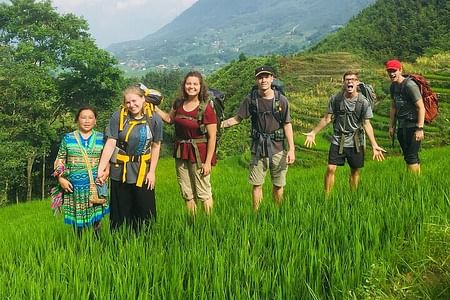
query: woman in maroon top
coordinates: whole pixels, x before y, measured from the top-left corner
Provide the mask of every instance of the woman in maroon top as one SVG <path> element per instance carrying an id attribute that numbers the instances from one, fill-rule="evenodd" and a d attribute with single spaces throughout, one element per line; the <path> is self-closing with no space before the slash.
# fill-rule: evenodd
<path id="1" fill-rule="evenodd" d="M 213 207 L 213 201 L 210 180 L 211 167 L 216 163 L 215 149 L 217 128 L 215 111 L 209 102 L 208 90 L 202 75 L 196 71 L 192 71 L 187 73 L 181 85 L 180 93 L 180 97 L 174 101 L 171 111 L 168 114 L 157 107 L 155 111 L 166 123 L 174 124 L 176 138 L 174 150 L 174 156 L 176 163 L 176 168 L 177 178 L 183 198 L 185 199 L 188 212 L 192 215 L 196 215 L 196 199 L 201 200 L 206 213 L 210 214 Z"/>

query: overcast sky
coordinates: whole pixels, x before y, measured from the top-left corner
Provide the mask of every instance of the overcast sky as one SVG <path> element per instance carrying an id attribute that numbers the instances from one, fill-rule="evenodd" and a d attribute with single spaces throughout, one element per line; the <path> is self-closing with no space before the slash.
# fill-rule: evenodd
<path id="1" fill-rule="evenodd" d="M 156 31 L 171 21 L 185 10 L 194 4 L 198 0 L 52 0 L 53 5 L 60 13 L 74 13 L 75 15 L 84 17 L 89 24 L 91 33 L 100 47 L 105 48 L 112 43 L 138 39 Z"/>

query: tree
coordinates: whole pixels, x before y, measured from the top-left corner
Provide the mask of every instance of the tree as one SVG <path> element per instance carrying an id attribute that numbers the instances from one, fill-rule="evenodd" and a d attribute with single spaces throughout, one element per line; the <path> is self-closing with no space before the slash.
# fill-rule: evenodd
<path id="1" fill-rule="evenodd" d="M 0 131 L 7 133 L 0 136 L 0 146 L 4 152 L 8 141 L 21 144 L 19 158 L 14 161 L 17 168 L 15 173 L 22 171 L 27 177 L 27 200 L 31 199 L 33 168 L 37 155 L 47 151 L 56 140 L 56 131 L 61 125 L 60 119 L 64 122 L 65 116 L 85 103 L 108 110 L 112 102 L 117 96 L 123 80 L 121 73 L 115 65 L 116 61 L 105 51 L 98 48 L 88 32 L 88 25 L 86 21 L 71 14 L 59 15 L 51 5 L 50 1 L 20 0 L 12 0 L 10 4 L 0 3 L 0 75 Z M 4 174 L 6 181 L 14 175 Z M 25 160 L 26 170 L 22 168 Z"/>

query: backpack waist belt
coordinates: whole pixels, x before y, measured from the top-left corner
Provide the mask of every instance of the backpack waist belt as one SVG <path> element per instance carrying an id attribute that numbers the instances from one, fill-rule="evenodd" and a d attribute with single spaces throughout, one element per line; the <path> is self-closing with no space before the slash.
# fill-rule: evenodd
<path id="1" fill-rule="evenodd" d="M 136 183 L 136 186 L 141 187 L 142 187 L 146 173 L 147 166 L 147 162 L 151 159 L 151 153 L 144 154 L 139 156 L 127 155 L 118 153 L 117 156 L 117 161 L 119 161 L 123 163 L 123 167 L 122 182 L 126 182 L 126 170 L 127 170 L 126 166 L 128 162 L 140 162 L 139 171 Z"/>
<path id="2" fill-rule="evenodd" d="M 191 144 L 194 150 L 194 154 L 196 159 L 197 167 L 200 168 L 202 167 L 202 163 L 200 155 L 197 144 L 200 143 L 207 143 L 207 141 L 208 141 L 206 137 L 201 137 L 203 138 L 199 138 L 184 140 L 178 140 L 178 144 L 176 152 L 176 158 L 181 158 L 181 144 Z"/>

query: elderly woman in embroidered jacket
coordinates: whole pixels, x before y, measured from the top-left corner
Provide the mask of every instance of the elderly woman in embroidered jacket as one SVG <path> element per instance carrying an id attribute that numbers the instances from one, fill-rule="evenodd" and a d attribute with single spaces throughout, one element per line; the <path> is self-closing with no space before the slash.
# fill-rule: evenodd
<path id="1" fill-rule="evenodd" d="M 97 193 L 95 185 L 92 178 L 95 178 L 97 174 L 97 168 L 104 143 L 102 133 L 98 132 L 93 129 L 96 124 L 97 113 L 92 107 L 81 107 L 77 113 L 75 119 L 78 125 L 78 130 L 65 134 L 60 145 L 55 164 L 55 170 L 54 174 L 57 178 L 63 194 L 63 199 L 64 222 L 75 227 L 80 233 L 83 228 L 92 227 L 96 230 L 100 229 L 100 221 L 109 211 L 108 205 L 93 205 L 92 199 Z"/>

